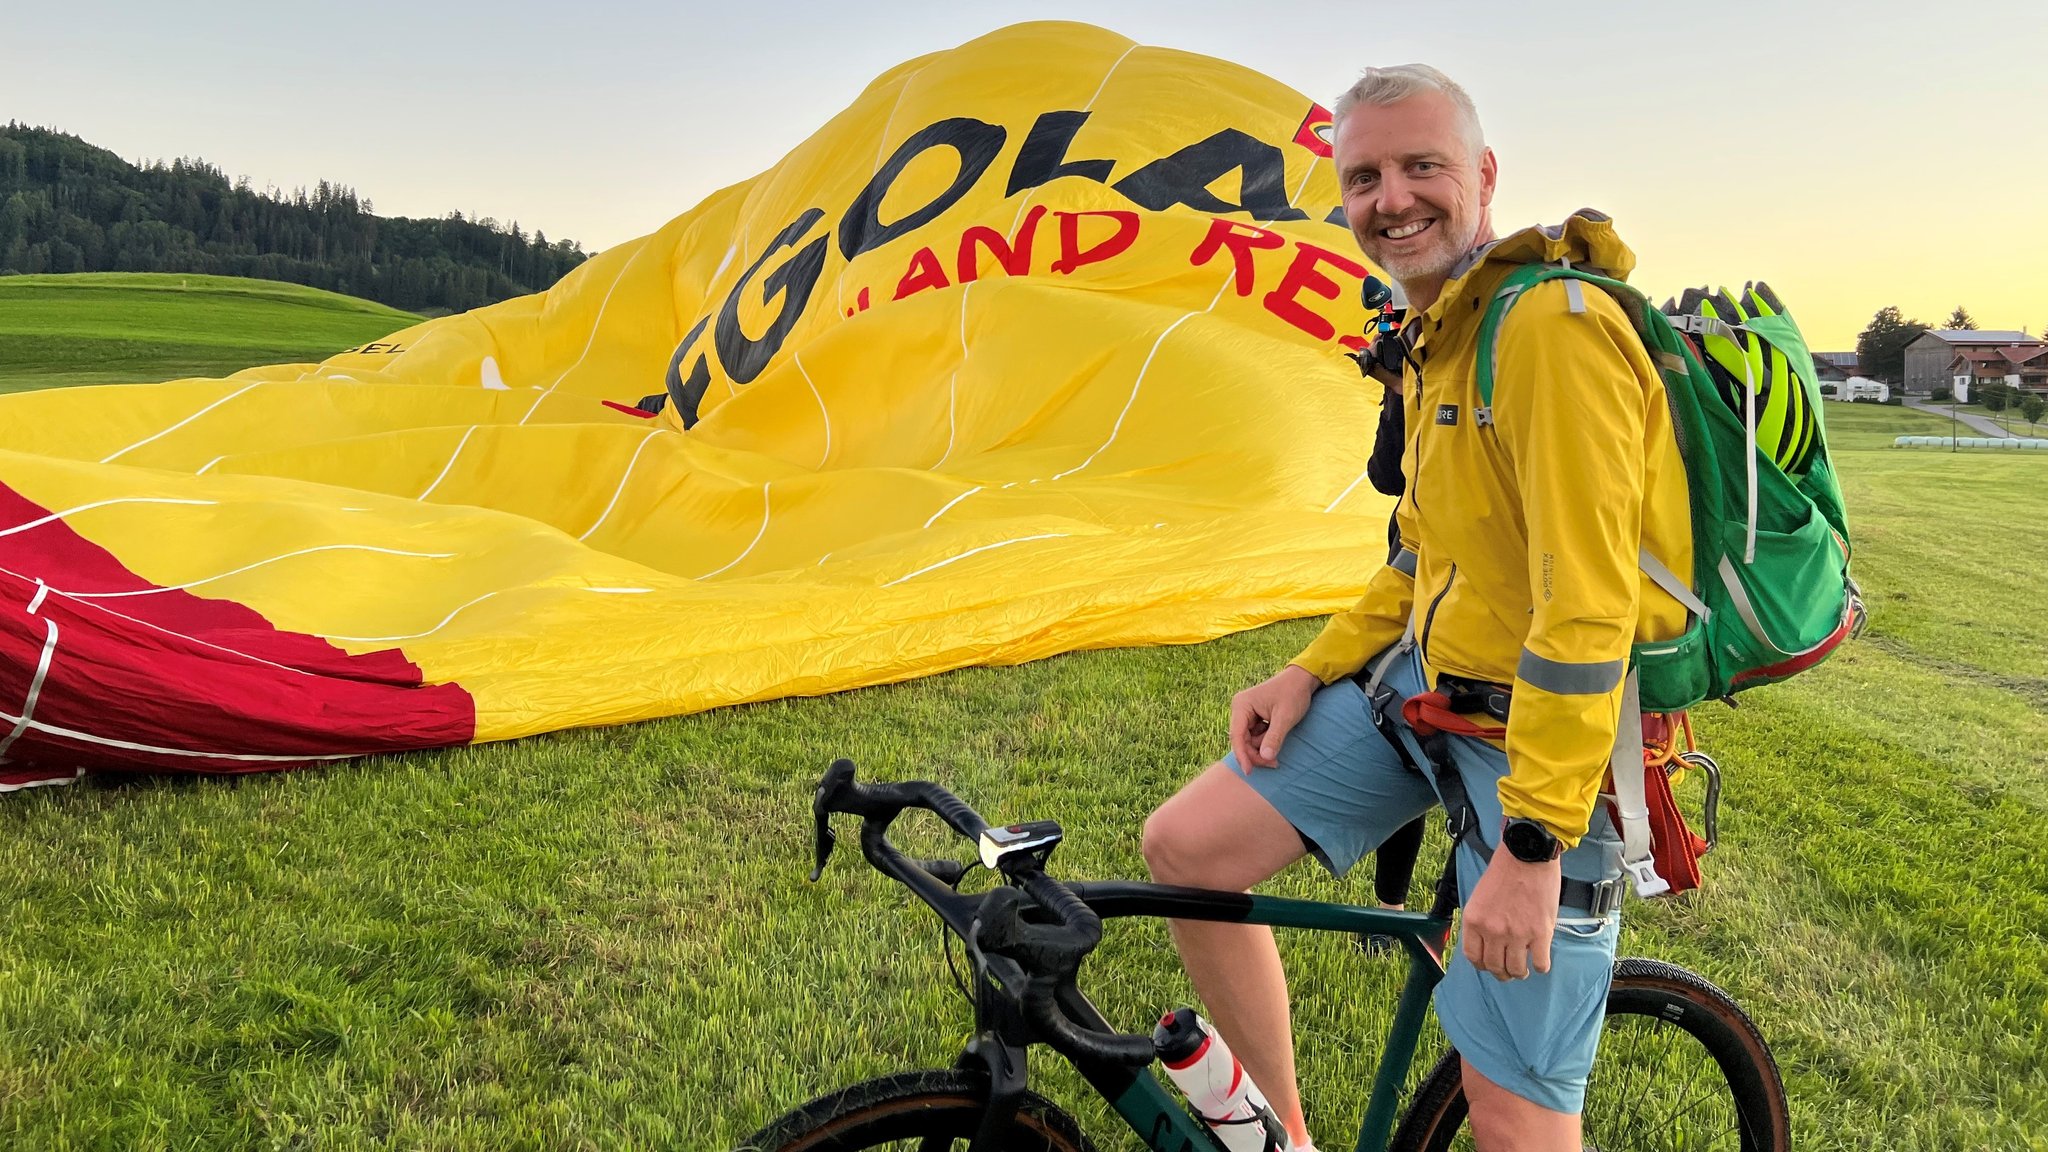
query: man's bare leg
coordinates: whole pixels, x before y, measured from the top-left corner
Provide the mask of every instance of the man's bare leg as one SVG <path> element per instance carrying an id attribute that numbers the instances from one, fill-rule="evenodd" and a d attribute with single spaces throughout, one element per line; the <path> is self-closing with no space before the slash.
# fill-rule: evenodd
<path id="1" fill-rule="evenodd" d="M 1169 925 L 1185 968 L 1211 1019 L 1286 1126 L 1295 1145 L 1309 1144 L 1295 1076 L 1290 1009 L 1284 971 L 1270 927 L 1173 919 Z M 1153 813 L 1144 827 L 1143 852 L 1152 876 L 1158 882 L 1243 892 L 1267 880 L 1305 854 L 1299 833 L 1227 763 L 1215 763 Z"/>
<path id="2" fill-rule="evenodd" d="M 1462 1084 L 1470 1110 L 1469 1116 L 1477 1152 L 1581 1152 L 1581 1116 L 1550 1110 L 1515 1094 L 1494 1083 L 1467 1064 L 1462 1068 Z"/>

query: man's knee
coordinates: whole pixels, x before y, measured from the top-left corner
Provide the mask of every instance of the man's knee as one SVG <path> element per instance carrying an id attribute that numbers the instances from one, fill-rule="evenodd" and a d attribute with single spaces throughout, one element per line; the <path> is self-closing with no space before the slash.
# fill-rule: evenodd
<path id="1" fill-rule="evenodd" d="M 1575 1113 L 1558 1112 L 1529 1100 L 1488 1079 L 1468 1062 L 1462 1067 L 1462 1084 L 1466 1095 L 1475 1146 L 1482 1152 L 1514 1152 L 1525 1149 L 1529 1152 L 1567 1152 L 1581 1148 L 1580 1117 Z"/>
<path id="2" fill-rule="evenodd" d="M 1141 848 L 1151 878 L 1159 883 L 1194 884 L 1200 883 L 1192 874 L 1195 865 L 1205 854 L 1192 843 L 1196 833 L 1196 822 L 1183 813 L 1182 796 L 1176 795 L 1152 812 L 1143 825 Z"/>
<path id="3" fill-rule="evenodd" d="M 1145 821 L 1140 847 L 1153 880 L 1163 883 L 1231 890 L 1247 889 L 1271 877 L 1304 854 L 1300 838 L 1286 820 L 1227 764 L 1218 763 L 1156 809 Z"/>

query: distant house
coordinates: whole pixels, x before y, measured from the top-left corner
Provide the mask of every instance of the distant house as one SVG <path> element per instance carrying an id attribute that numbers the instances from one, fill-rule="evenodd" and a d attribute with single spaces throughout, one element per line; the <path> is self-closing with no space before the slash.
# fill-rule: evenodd
<path id="1" fill-rule="evenodd" d="M 1957 373 L 1951 371 L 1959 353 L 1971 349 L 1995 349 L 2008 347 L 2037 350 L 2048 346 L 2023 332 L 2003 330 L 1936 329 L 1925 332 L 1906 347 L 1904 354 L 1905 391 L 1909 394 L 1925 394 L 1941 387 L 1953 387 Z"/>
<path id="2" fill-rule="evenodd" d="M 1957 350 L 1951 361 L 1949 371 L 1956 398 L 1967 403 L 1978 396 L 1978 389 L 1986 384 L 1999 383 L 2048 395 L 2048 344 L 2035 343 L 2030 345 L 1988 348 L 1966 347 Z"/>
<path id="3" fill-rule="evenodd" d="M 1845 354 L 1815 353 L 1813 357 L 1815 372 L 1815 380 L 1824 385 L 1841 383 L 1856 375 L 1855 353 L 1846 354 L 1848 358 L 1846 363 L 1837 358 Z"/>

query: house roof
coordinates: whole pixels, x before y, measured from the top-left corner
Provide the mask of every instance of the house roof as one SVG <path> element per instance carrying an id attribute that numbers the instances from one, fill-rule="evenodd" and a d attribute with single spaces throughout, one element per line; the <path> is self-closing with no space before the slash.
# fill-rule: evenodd
<path id="1" fill-rule="evenodd" d="M 1956 349 L 1950 363 L 1951 368 L 1967 364 L 1974 370 L 1989 370 L 1998 374 L 2009 374 L 2015 369 L 2048 368 L 2048 344 L 2035 344 L 2026 346 L 1985 348 L 1965 347 Z"/>
<path id="2" fill-rule="evenodd" d="M 1930 329 L 1923 335 L 1932 335 L 1952 344 L 1963 345 L 1998 345 L 2018 343 L 2035 343 L 2034 339 L 2023 332 L 2010 330 Z"/>

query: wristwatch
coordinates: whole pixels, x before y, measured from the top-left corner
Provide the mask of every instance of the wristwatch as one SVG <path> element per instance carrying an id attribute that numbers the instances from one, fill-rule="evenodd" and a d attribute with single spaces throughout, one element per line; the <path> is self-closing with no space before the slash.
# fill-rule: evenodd
<path id="1" fill-rule="evenodd" d="M 1557 859 L 1563 852 L 1563 843 L 1540 822 L 1526 818 L 1513 818 L 1505 821 L 1500 842 L 1515 858 L 1526 863 L 1541 863 Z"/>

